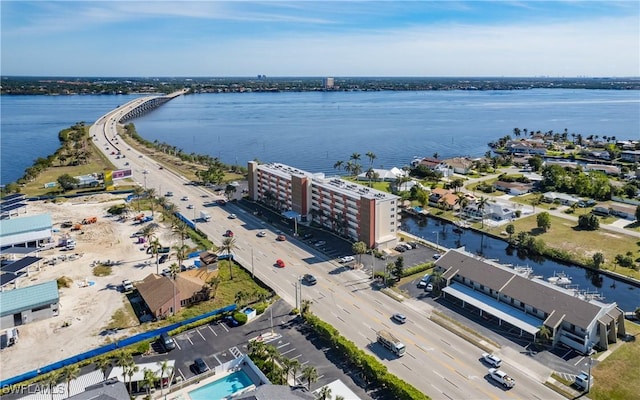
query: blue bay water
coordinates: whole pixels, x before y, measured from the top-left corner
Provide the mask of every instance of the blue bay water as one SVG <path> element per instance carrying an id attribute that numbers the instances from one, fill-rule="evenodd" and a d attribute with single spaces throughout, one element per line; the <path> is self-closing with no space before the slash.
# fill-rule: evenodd
<path id="1" fill-rule="evenodd" d="M 248 160 L 279 161 L 314 172 L 336 173 L 332 166 L 339 160 L 347 161 L 353 152 L 361 153 L 363 165 L 369 163 L 364 153 L 371 151 L 376 154 L 375 167 L 380 168 L 408 165 L 414 156 L 479 156 L 489 150 L 486 143 L 513 132 L 515 126 L 523 129 L 574 133 L 640 139 L 640 91 L 536 89 L 516 91 L 473 91 L 260 93 L 198 94 L 179 97 L 133 122 L 146 139 L 167 142 L 186 151 L 211 155 L 226 163 L 245 165 Z M 58 147 L 57 132 L 79 121 L 91 122 L 118 105 L 140 96 L 102 95 L 98 96 L 3 96 L 1 104 L 1 182 L 6 183 L 19 178 L 35 159 L 52 153 Z"/>

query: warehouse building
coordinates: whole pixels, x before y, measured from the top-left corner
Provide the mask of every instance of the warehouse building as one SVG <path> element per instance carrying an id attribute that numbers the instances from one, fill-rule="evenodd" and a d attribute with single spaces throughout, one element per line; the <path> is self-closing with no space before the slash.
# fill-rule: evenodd
<path id="1" fill-rule="evenodd" d="M 59 294 L 56 280 L 43 283 L 22 288 L 0 292 L 0 326 L 5 329 L 48 318 L 58 315 L 59 301 Z"/>
<path id="2" fill-rule="evenodd" d="M 36 215 L 2 220 L 0 222 L 0 246 L 3 250 L 10 247 L 30 247 L 36 249 L 52 242 L 53 232 L 53 228 L 52 219 L 50 214 L 40 214 Z"/>

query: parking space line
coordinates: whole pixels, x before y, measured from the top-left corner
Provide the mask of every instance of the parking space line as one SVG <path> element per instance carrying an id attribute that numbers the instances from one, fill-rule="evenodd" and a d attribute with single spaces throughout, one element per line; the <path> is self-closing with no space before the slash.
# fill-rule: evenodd
<path id="1" fill-rule="evenodd" d="M 177 340 L 174 340 L 174 344 L 175 343 L 177 348 L 179 349 L 177 350 L 182 350 L 180 346 L 181 345 L 179 345 Z"/>
<path id="2" fill-rule="evenodd" d="M 301 363 L 301 367 L 302 366 L 306 365 L 309 361 L 309 360 L 306 361 Z"/>
<path id="3" fill-rule="evenodd" d="M 196 330 L 198 334 L 202 337 L 202 339 L 206 341 L 205 337 L 204 337 L 200 331 L 201 330 Z"/>
<path id="4" fill-rule="evenodd" d="M 302 354 L 299 354 L 295 356 L 290 359 L 296 359 L 302 356 Z"/>
<path id="5" fill-rule="evenodd" d="M 186 337 L 191 344 L 192 346 L 193 344 L 193 342 L 189 336 L 187 335 Z"/>
<path id="6" fill-rule="evenodd" d="M 216 336 L 217 336 L 217 333 L 212 329 L 210 325 L 208 325 L 209 330 Z"/>
<path id="7" fill-rule="evenodd" d="M 228 334 L 229 330 L 224 324 L 223 324 L 218 324 L 223 327 Z"/>
<path id="8" fill-rule="evenodd" d="M 290 345 L 290 343 L 288 342 L 286 343 L 285 343 L 281 345 L 277 346 L 277 349 L 279 349 L 286 346 Z"/>
<path id="9" fill-rule="evenodd" d="M 573 365 L 576 366 L 583 361 L 585 357 L 582 357 Z"/>
<path id="10" fill-rule="evenodd" d="M 184 382 L 186 379 L 184 375 L 180 369 L 181 368 L 178 368 L 178 372 L 179 372 Z"/>
<path id="11" fill-rule="evenodd" d="M 279 354 L 284 355 L 291 352 L 297 350 L 294 348 L 291 349 L 281 353 Z"/>

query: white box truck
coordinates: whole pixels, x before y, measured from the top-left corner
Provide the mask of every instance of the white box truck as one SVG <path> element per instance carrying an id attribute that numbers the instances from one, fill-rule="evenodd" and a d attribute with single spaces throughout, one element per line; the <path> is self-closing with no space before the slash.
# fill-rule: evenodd
<path id="1" fill-rule="evenodd" d="M 201 211 L 200 214 L 200 219 L 205 222 L 209 222 L 211 220 L 211 216 L 206 212 L 205 211 Z"/>
<path id="2" fill-rule="evenodd" d="M 377 332 L 377 342 L 379 343 L 391 351 L 399 357 L 403 356 L 406 351 L 406 346 L 398 339 L 389 332 L 384 330 L 382 330 Z"/>

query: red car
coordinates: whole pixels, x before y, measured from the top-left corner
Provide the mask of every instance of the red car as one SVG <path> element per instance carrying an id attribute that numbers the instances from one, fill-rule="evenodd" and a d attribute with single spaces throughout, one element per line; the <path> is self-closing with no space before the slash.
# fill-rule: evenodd
<path id="1" fill-rule="evenodd" d="M 285 264 L 283 260 L 279 259 L 277 260 L 276 261 L 276 266 L 280 268 L 284 268 L 285 266 Z"/>
<path id="2" fill-rule="evenodd" d="M 227 230 L 224 236 L 229 237 L 234 237 L 234 233 L 230 230 Z"/>
<path id="3" fill-rule="evenodd" d="M 278 235 L 276 239 L 278 241 L 286 241 L 286 236 L 282 235 Z"/>

